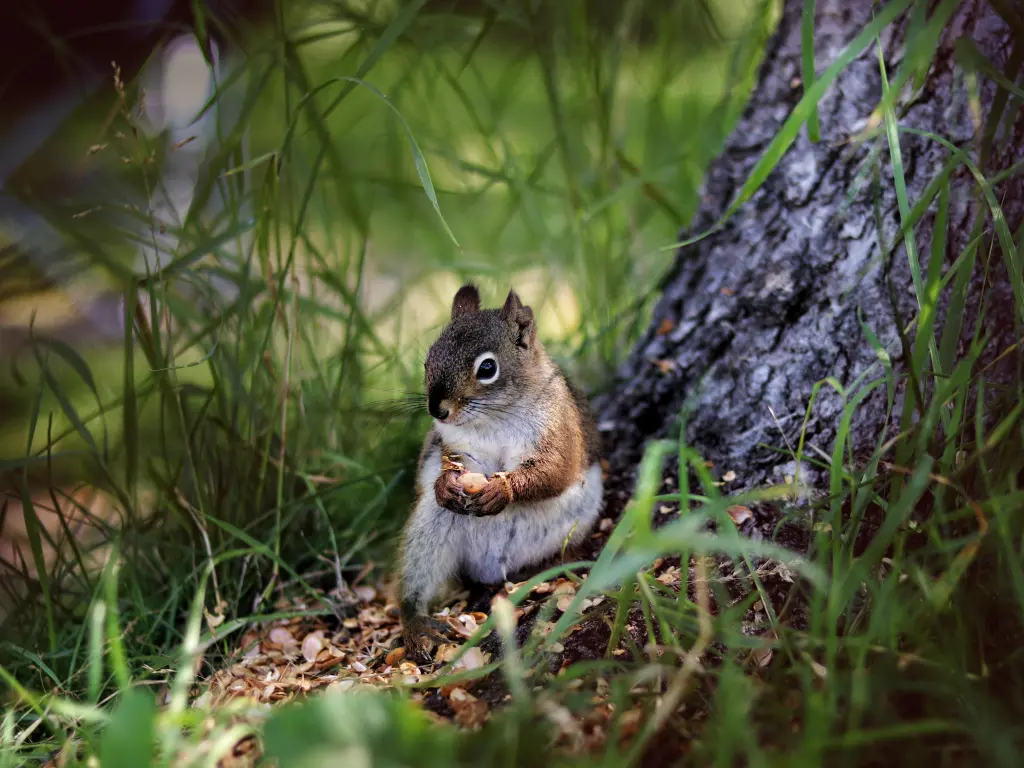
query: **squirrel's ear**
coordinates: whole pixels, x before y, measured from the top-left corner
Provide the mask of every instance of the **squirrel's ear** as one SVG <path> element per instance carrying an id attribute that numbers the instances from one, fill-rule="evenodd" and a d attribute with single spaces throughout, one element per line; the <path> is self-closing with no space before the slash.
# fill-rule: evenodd
<path id="1" fill-rule="evenodd" d="M 532 309 L 528 306 L 523 305 L 520 299 L 514 290 L 510 291 L 500 314 L 501 318 L 512 325 L 517 334 L 517 345 L 528 350 L 534 343 L 536 336 L 536 328 Z"/>
<path id="2" fill-rule="evenodd" d="M 466 284 L 459 289 L 453 300 L 451 318 L 453 320 L 460 316 L 478 311 L 480 307 L 480 296 L 476 287 L 472 284 Z"/>

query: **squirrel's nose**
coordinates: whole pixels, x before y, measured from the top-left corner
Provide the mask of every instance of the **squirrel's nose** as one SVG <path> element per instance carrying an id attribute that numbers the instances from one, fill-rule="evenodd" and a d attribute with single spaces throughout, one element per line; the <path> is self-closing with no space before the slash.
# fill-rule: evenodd
<path id="1" fill-rule="evenodd" d="M 428 410 L 431 416 L 441 421 L 446 420 L 451 412 L 452 401 L 447 396 L 447 391 L 443 385 L 434 384 L 430 389 L 428 397 Z"/>

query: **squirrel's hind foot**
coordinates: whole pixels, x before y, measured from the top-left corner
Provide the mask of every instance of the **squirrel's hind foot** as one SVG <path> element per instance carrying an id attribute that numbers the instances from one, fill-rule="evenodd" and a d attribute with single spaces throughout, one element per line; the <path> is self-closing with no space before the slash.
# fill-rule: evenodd
<path id="1" fill-rule="evenodd" d="M 403 641 L 407 656 L 419 664 L 429 663 L 433 660 L 431 654 L 435 646 L 448 640 L 446 634 L 449 628 L 445 623 L 424 615 L 415 615 L 403 619 Z"/>

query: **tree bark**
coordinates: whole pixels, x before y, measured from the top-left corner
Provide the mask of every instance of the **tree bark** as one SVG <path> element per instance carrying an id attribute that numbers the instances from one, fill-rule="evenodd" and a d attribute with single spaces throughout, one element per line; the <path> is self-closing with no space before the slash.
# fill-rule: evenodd
<path id="1" fill-rule="evenodd" d="M 619 372 L 613 390 L 595 401 L 610 467 L 607 500 L 613 518 L 630 495 L 636 465 L 648 440 L 676 434 L 679 412 L 689 398 L 685 440 L 714 465 L 713 474 L 736 478 L 723 487 L 728 492 L 781 481 L 797 472 L 787 446 L 796 447 L 814 383 L 830 375 L 846 386 L 880 360 L 857 319 L 859 312 L 892 357 L 897 372 L 904 364 L 887 277 L 897 289 L 895 306 L 904 323 L 915 316 L 916 307 L 907 255 L 902 245 L 887 259 L 881 243 L 892 244 L 901 223 L 887 152 L 870 161 L 872 143 L 850 143 L 881 99 L 882 87 L 876 46 L 872 44 L 844 71 L 819 104 L 821 142 L 812 145 L 804 130 L 753 198 L 716 234 L 680 250 L 664 279 L 650 325 Z M 722 215 L 801 95 L 800 0 L 786 0 L 778 28 L 767 49 L 751 99 L 718 160 L 708 170 L 702 207 L 688 234 L 702 232 Z M 963 148 L 977 136 L 965 79 L 954 63 L 953 48 L 959 36 L 967 36 L 1002 71 L 1012 56 L 1013 30 L 984 2 L 963 3 L 943 34 L 925 85 L 915 100 L 901 110 L 900 124 L 934 132 Z M 871 20 L 871 3 L 818 0 L 815 28 L 816 71 L 820 73 Z M 900 140 L 911 206 L 949 157 L 949 151 L 933 140 L 903 133 Z M 945 269 L 963 251 L 979 202 L 971 188 L 973 179 L 962 166 L 952 176 Z M 991 347 L 1006 350 L 1015 332 L 1014 310 L 1005 265 L 997 254 L 989 268 L 987 295 L 1003 315 Z M 806 425 L 806 444 L 831 452 L 842 407 L 839 397 L 823 386 Z M 989 170 L 1007 167 L 1024 156 L 1024 121 L 1011 98 L 1008 127 L 990 157 Z M 854 422 L 855 444 L 873 444 L 886 425 L 886 395 L 883 386 L 861 406 Z M 898 69 L 908 22 L 905 16 L 884 32 L 881 41 L 890 82 Z M 1023 189 L 1015 176 L 995 190 L 1013 232 L 1021 221 Z M 915 230 L 922 267 L 926 272 L 935 204 Z M 992 82 L 979 78 L 982 111 L 987 114 L 997 91 Z M 812 488 L 821 484 L 821 473 L 805 464 L 799 474 Z M 983 257 L 979 257 L 972 291 L 981 288 Z M 873 183 L 872 162 L 878 162 L 880 184 Z M 973 330 L 969 316 L 963 330 Z"/>

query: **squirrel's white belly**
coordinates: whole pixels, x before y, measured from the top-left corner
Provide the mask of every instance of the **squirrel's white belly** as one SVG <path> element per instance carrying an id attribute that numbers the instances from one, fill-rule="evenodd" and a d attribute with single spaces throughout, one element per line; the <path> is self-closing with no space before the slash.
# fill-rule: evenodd
<path id="1" fill-rule="evenodd" d="M 500 584 L 511 574 L 560 552 L 565 545 L 577 544 L 589 534 L 599 514 L 602 497 L 602 471 L 599 464 L 593 464 L 581 479 L 557 497 L 534 503 L 514 503 L 493 517 L 465 518 L 460 568 L 470 578 L 483 583 Z"/>
<path id="2" fill-rule="evenodd" d="M 454 568 L 480 583 L 501 584 L 512 573 L 541 561 L 561 551 L 565 545 L 576 545 L 590 533 L 599 515 L 603 496 L 603 474 L 599 463 L 592 464 L 578 481 L 557 497 L 537 502 L 514 502 L 497 515 L 486 517 L 459 516 L 433 503 L 433 485 L 440 471 L 440 451 L 436 448 L 428 455 L 419 477 L 422 501 L 417 513 L 425 521 L 432 518 L 449 533 L 451 543 L 459 551 L 451 553 L 457 561 Z M 512 471 L 535 450 L 542 426 L 525 421 L 514 425 L 505 425 L 500 436 L 477 429 L 456 428 L 443 424 L 434 425 L 452 452 L 458 454 L 467 470 L 491 476 L 497 471 Z"/>

